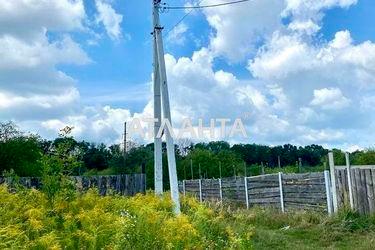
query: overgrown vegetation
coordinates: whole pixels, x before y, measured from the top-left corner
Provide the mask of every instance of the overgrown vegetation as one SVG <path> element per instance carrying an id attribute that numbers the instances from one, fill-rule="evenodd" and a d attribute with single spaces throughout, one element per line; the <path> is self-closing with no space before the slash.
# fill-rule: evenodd
<path id="1" fill-rule="evenodd" d="M 77 193 L 73 196 L 65 192 L 59 192 L 51 202 L 46 192 L 34 190 L 20 190 L 14 193 L 9 192 L 6 186 L 0 186 L 0 249 L 7 249 L 294 249 L 370 249 L 375 240 L 375 217 L 362 217 L 353 212 L 343 211 L 335 217 L 330 218 L 322 214 L 311 212 L 282 214 L 274 210 L 255 208 L 248 210 L 236 210 L 218 205 L 201 204 L 191 197 L 182 198 L 182 214 L 178 216 L 173 215 L 172 203 L 168 194 L 160 198 L 152 194 L 125 197 L 114 195 L 100 197 L 95 189 L 82 194 Z"/>
<path id="2" fill-rule="evenodd" d="M 0 240 L 0 248 L 45 249 L 169 249 L 202 249 L 247 248 L 250 244 L 253 229 L 239 231 L 235 228 L 225 223 L 224 214 L 204 206 L 191 198 L 183 199 L 182 204 L 183 215 L 174 216 L 171 202 L 168 195 L 160 198 L 150 194 L 128 198 L 114 195 L 102 197 L 94 190 L 78 195 L 73 199 L 67 199 L 64 193 L 58 194 L 51 204 L 48 196 L 43 192 L 35 190 L 25 190 L 21 192 L 9 193 L 3 185 L 0 189 Z"/>

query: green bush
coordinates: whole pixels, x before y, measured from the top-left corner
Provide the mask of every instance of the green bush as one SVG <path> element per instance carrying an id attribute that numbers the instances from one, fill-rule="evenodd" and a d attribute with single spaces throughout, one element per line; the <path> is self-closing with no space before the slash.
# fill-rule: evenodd
<path id="1" fill-rule="evenodd" d="M 20 136 L 15 138 L 12 138 L 6 141 L 0 141 L 0 173 L 13 169 L 17 175 L 22 176 L 36 176 L 40 175 L 40 166 L 39 161 L 42 156 L 42 152 L 39 146 L 38 138 L 33 136 Z"/>

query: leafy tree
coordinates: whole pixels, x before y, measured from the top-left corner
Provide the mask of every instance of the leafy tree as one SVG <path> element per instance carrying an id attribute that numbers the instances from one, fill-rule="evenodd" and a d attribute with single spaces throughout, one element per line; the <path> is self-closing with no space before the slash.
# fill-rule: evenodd
<path id="1" fill-rule="evenodd" d="M 123 153 L 120 147 L 121 146 L 117 144 L 109 147 L 109 159 L 108 163 L 109 167 L 110 168 L 114 169 L 117 173 L 124 173 L 126 172 L 124 168 L 125 167 L 124 162 L 124 158 Z"/>
<path id="2" fill-rule="evenodd" d="M 203 178 L 203 176 L 214 177 L 214 173 L 213 168 L 218 167 L 218 161 L 216 156 L 208 149 L 196 148 L 190 152 L 188 156 L 178 161 L 178 175 L 179 179 L 185 179 L 183 178 L 191 179 L 191 162 L 193 169 L 193 175 L 194 179 Z"/>
<path id="3" fill-rule="evenodd" d="M 351 164 L 362 165 L 374 165 L 375 163 L 375 149 L 371 148 L 370 149 L 366 149 L 368 150 L 354 152 L 351 156 Z"/>
<path id="4" fill-rule="evenodd" d="M 0 123 L 0 172 L 7 171 L 13 169 L 16 175 L 21 176 L 39 176 L 41 168 L 38 162 L 42 156 L 42 150 L 41 150 L 38 137 L 33 135 L 23 135 L 13 123 L 10 122 L 6 123 Z"/>
<path id="5" fill-rule="evenodd" d="M 206 148 L 215 154 L 219 154 L 218 153 L 224 150 L 229 150 L 230 148 L 230 144 L 228 142 L 222 141 L 212 141 L 214 142 L 209 142 Z"/>
<path id="6" fill-rule="evenodd" d="M 8 122 L 0 123 L 0 142 L 5 142 L 14 138 L 21 136 L 21 133 L 13 121 L 9 121 Z"/>
<path id="7" fill-rule="evenodd" d="M 78 155 L 71 151 L 72 147 L 72 140 L 62 140 L 60 143 L 56 145 L 51 154 L 47 154 L 43 156 L 40 162 L 42 169 L 42 189 L 51 204 L 59 197 L 65 200 L 70 200 L 74 198 L 76 193 L 75 190 L 75 186 L 72 181 L 69 177 L 75 169 L 81 168 L 82 163 L 79 159 L 79 155 Z"/>
<path id="8" fill-rule="evenodd" d="M 311 166 L 316 166 L 322 163 L 322 158 L 324 158 L 327 156 L 328 152 L 328 150 L 324 149 L 322 146 L 313 144 L 308 146 L 302 147 L 299 148 L 299 155 L 301 158 L 303 163 L 306 163 Z"/>
<path id="9" fill-rule="evenodd" d="M 337 165 L 344 165 L 346 164 L 345 157 L 345 153 L 339 149 L 334 149 L 332 150 L 334 157 L 334 164 Z"/>
<path id="10" fill-rule="evenodd" d="M 229 150 L 222 150 L 224 151 L 220 151 L 217 155 L 217 158 L 221 166 L 222 177 L 227 177 L 237 175 L 243 175 L 244 173 L 244 163 L 240 156 L 234 152 Z M 217 174 L 218 172 L 218 168 L 219 164 L 215 166 L 216 172 Z"/>
<path id="11" fill-rule="evenodd" d="M 87 147 L 86 147 L 83 153 L 83 160 L 84 164 L 87 169 L 94 169 L 101 170 L 105 169 L 109 167 L 110 153 L 110 152 L 104 144 L 94 145 L 96 144 L 91 144 Z"/>
<path id="12" fill-rule="evenodd" d="M 153 148 L 149 145 L 145 145 L 147 146 L 139 146 L 141 147 L 131 149 L 129 153 L 126 156 L 125 162 L 126 170 L 125 168 L 126 173 L 131 173 L 140 172 L 142 164 L 146 164 L 147 162 L 152 160 L 154 156 L 153 153 Z"/>

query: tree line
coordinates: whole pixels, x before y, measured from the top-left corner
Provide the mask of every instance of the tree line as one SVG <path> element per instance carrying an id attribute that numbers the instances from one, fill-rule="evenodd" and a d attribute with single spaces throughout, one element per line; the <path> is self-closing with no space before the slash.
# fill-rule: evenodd
<path id="1" fill-rule="evenodd" d="M 41 176 L 43 157 L 59 154 L 59 149 L 63 148 L 66 161 L 61 164 L 69 165 L 69 175 L 94 175 L 121 174 L 146 172 L 149 187 L 153 187 L 153 144 L 142 145 L 132 148 L 125 155 L 119 144 L 108 146 L 102 143 L 92 143 L 85 141 L 77 141 L 64 131 L 55 140 L 46 140 L 37 135 L 22 133 L 14 123 L 10 122 L 0 123 L 0 172 L 11 171 L 20 176 Z M 194 144 L 189 141 L 178 141 L 175 146 L 178 180 L 196 178 L 216 178 L 237 175 L 250 175 L 259 174 L 261 164 L 267 169 L 291 166 L 302 164 L 305 168 L 327 165 L 327 158 L 328 150 L 319 145 L 297 146 L 287 144 L 280 146 L 272 146 L 253 144 L 236 144 L 232 145 L 224 141 L 218 141 Z M 366 150 L 364 151 L 357 151 L 351 154 L 351 161 L 355 164 L 375 164 L 375 150 Z M 168 175 L 166 151 L 166 146 L 163 142 L 162 149 L 163 153 L 164 185 L 168 187 Z M 335 148 L 334 153 L 337 164 L 345 164 L 344 153 Z"/>

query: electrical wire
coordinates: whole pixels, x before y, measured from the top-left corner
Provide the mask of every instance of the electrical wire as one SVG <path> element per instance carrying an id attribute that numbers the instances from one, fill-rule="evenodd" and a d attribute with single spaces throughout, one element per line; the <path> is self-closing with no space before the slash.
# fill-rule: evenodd
<path id="1" fill-rule="evenodd" d="M 236 4 L 250 1 L 252 0 L 236 0 L 238 1 L 234 1 L 223 3 L 221 3 L 209 5 L 205 5 L 189 6 L 168 6 L 160 7 L 161 9 L 168 10 L 179 10 L 184 9 L 182 10 L 191 9 L 198 9 L 209 8 L 218 7 L 222 6 Z"/>
<path id="2" fill-rule="evenodd" d="M 173 27 L 169 29 L 163 36 L 164 37 L 165 37 L 171 32 L 181 23 L 182 23 L 182 21 L 194 11 L 198 8 L 191 8 L 189 12 L 188 12 L 183 16 L 182 17 L 177 23 L 172 26 Z M 195 6 L 199 6 L 204 0 L 200 0 Z M 164 8 L 169 8 L 167 7 L 161 7 Z M 192 7 L 194 7 L 193 5 Z"/>

